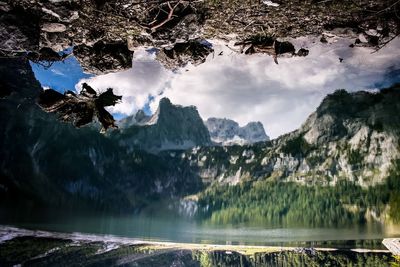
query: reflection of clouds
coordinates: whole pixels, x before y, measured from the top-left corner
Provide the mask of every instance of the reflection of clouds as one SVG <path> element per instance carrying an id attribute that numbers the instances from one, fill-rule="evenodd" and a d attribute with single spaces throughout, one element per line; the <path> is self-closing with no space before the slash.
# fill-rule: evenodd
<path id="1" fill-rule="evenodd" d="M 296 47 L 307 46 L 311 49 L 309 56 L 302 58 L 278 58 L 279 65 L 275 65 L 271 57 L 255 55 L 249 56 L 240 55 L 217 57 L 184 74 L 173 77 L 171 84 L 160 97 L 167 96 L 174 103 L 197 106 L 201 115 L 205 118 L 213 116 L 231 118 L 242 124 L 255 120 L 263 122 L 268 134 L 273 138 L 299 127 L 311 112 L 313 112 L 325 95 L 339 88 L 345 88 L 349 90 L 372 89 L 377 82 L 382 81 L 386 70 L 390 67 L 400 68 L 400 40 L 397 39 L 379 52 L 371 54 L 372 50 L 367 48 L 349 48 L 350 40 L 338 39 L 335 44 L 325 45 L 318 42 L 312 43 L 308 39 L 302 38 L 295 40 Z M 156 101 L 152 103 L 153 111 L 157 105 Z M 340 64 L 339 58 L 345 59 Z"/>
<path id="2" fill-rule="evenodd" d="M 400 38 L 396 39 L 378 52 L 371 54 L 372 50 L 367 48 L 349 48 L 350 40 L 338 39 L 332 44 L 322 44 L 318 41 L 311 42 L 309 38 L 300 38 L 293 41 L 296 47 L 307 47 L 311 50 L 309 56 L 302 58 L 279 58 L 279 65 L 275 64 L 270 56 L 256 55 L 247 56 L 232 54 L 230 50 L 224 48 L 224 56 L 218 56 L 220 47 L 215 47 L 216 51 L 214 56 L 210 55 L 207 62 L 195 68 L 190 66 L 190 71 L 175 74 L 165 71 L 157 62 L 134 62 L 134 69 L 121 73 L 104 75 L 91 79 L 90 83 L 96 88 L 114 87 L 117 93 L 124 95 L 124 102 L 114 108 L 113 112 L 131 113 L 144 106 L 149 95 L 156 96 L 151 105 L 153 112 L 157 107 L 159 98 L 166 96 L 174 103 L 185 105 L 195 105 L 204 119 L 211 117 L 226 117 L 236 120 L 242 125 L 250 121 L 261 121 L 266 129 L 268 135 L 274 138 L 279 135 L 298 128 L 311 112 L 313 112 L 325 95 L 339 88 L 345 88 L 349 90 L 371 89 L 377 84 L 389 84 L 395 79 L 400 79 L 397 75 L 390 75 L 392 81 L 383 81 L 387 71 L 390 67 L 392 71 L 400 69 Z M 339 58 L 345 59 L 340 64 Z"/>
<path id="3" fill-rule="evenodd" d="M 55 75 L 66 76 L 66 74 L 62 72 L 62 70 L 55 69 L 51 69 L 51 73 L 52 71 Z"/>
<path id="4" fill-rule="evenodd" d="M 76 85 L 76 89 L 80 91 L 82 82 L 86 82 L 98 91 L 104 91 L 109 87 L 113 88 L 115 94 L 123 96 L 123 102 L 113 107 L 107 108 L 110 112 L 117 113 L 121 113 L 127 115 L 134 113 L 139 109 L 143 108 L 149 100 L 149 96 L 154 96 L 159 94 L 163 88 L 165 88 L 171 74 L 162 67 L 161 64 L 154 60 L 153 56 L 147 55 L 145 51 L 140 51 L 136 53 L 132 69 L 117 73 L 112 73 L 82 80 Z"/>

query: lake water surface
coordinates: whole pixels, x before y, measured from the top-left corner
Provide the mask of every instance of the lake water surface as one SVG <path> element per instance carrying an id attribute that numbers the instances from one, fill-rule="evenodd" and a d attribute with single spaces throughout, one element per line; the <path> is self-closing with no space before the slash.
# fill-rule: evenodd
<path id="1" fill-rule="evenodd" d="M 161 214 L 126 215 L 122 216 L 80 214 L 53 212 L 24 216 L 18 212 L 0 214 L 0 224 L 31 229 L 71 233 L 74 232 L 104 235 L 110 235 L 133 238 L 143 240 L 180 242 L 185 243 L 197 243 L 245 245 L 295 245 L 346 247 L 361 247 L 382 248 L 380 242 L 383 238 L 392 237 L 400 237 L 400 226 L 384 225 L 377 223 L 368 223 L 364 225 L 355 225 L 347 227 L 327 228 L 291 228 L 275 226 L 274 227 L 262 225 L 253 226 L 245 225 L 236 226 L 228 225 L 213 225 L 202 223 L 192 219 L 181 217 L 164 210 Z"/>

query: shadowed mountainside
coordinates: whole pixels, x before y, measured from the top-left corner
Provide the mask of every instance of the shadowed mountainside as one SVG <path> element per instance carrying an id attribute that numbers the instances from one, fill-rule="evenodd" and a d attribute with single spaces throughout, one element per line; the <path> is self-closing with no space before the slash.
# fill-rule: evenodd
<path id="1" fill-rule="evenodd" d="M 35 79 L 28 62 L 17 59 L 1 59 L 0 71 L 2 78 L 2 87 L 10 89 L 11 94 L 0 100 L 0 122 L 2 130 L 0 134 L 0 185 L 2 205 L 9 203 L 38 206 L 62 206 L 80 208 L 87 206 L 125 212 L 142 207 L 147 203 L 160 197 L 172 198 L 190 192 L 197 192 L 201 187 L 201 183 L 191 171 L 183 165 L 177 168 L 173 158 L 163 158 L 138 150 L 129 152 L 115 141 L 100 134 L 96 128 L 88 126 L 79 129 L 67 123 L 61 123 L 54 115 L 43 112 L 36 104 L 37 98 L 42 90 L 39 83 Z"/>

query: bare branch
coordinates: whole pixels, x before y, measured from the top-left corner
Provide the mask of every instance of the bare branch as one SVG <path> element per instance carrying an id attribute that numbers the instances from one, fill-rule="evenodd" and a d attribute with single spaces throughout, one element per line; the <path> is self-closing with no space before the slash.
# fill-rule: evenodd
<path id="1" fill-rule="evenodd" d="M 166 19 L 162 22 L 155 26 L 151 27 L 151 29 L 153 32 L 157 29 L 161 27 L 167 23 L 173 18 L 174 12 L 177 7 L 181 2 L 181 0 L 180 0 L 172 7 L 169 1 L 168 0 L 167 4 L 170 10 L 168 15 Z"/>

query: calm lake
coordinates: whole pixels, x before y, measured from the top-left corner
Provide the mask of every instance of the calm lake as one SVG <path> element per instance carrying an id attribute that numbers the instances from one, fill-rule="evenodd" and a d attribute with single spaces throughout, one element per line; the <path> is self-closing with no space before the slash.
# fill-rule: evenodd
<path id="1" fill-rule="evenodd" d="M 294 246 L 301 245 L 325 247 L 358 247 L 383 248 L 380 243 L 383 238 L 390 237 L 400 237 L 400 226 L 388 225 L 383 225 L 379 223 L 370 223 L 343 228 L 285 228 L 277 226 L 273 227 L 262 225 L 254 226 L 242 225 L 238 226 L 226 225 L 211 225 L 187 218 L 183 218 L 164 210 L 157 214 L 152 212 L 145 214 L 124 216 L 96 215 L 53 212 L 29 214 L 25 212 L 0 212 L 0 224 L 5 225 L 31 229 L 71 233 L 74 232 L 125 237 L 143 240 L 180 242 L 187 243 L 197 243 L 245 245 L 273 245 Z"/>

